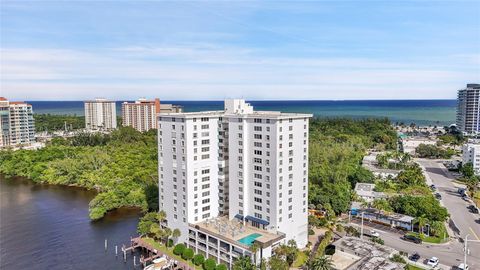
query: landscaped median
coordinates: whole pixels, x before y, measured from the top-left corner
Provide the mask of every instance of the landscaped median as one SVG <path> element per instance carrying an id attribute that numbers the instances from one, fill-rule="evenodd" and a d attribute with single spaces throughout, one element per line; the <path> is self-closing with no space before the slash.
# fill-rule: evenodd
<path id="1" fill-rule="evenodd" d="M 414 232 L 410 232 L 406 234 L 409 235 L 414 236 L 421 239 L 422 239 L 423 242 L 436 244 L 440 244 L 448 242 L 449 238 L 448 234 L 446 233 L 445 232 L 445 237 L 432 236 L 428 236 L 424 234 L 420 235 L 419 233 Z"/>
<path id="2" fill-rule="evenodd" d="M 211 258 L 205 259 L 203 255 L 199 254 L 194 254 L 194 252 L 191 248 L 187 248 L 184 244 L 178 244 L 172 249 L 170 249 L 164 245 L 158 242 L 151 238 L 145 237 L 144 236 L 143 240 L 155 248 L 169 257 L 178 261 L 186 264 L 193 269 L 214 270 L 227 270 L 226 265 L 222 264 L 217 265 L 215 260 Z"/>

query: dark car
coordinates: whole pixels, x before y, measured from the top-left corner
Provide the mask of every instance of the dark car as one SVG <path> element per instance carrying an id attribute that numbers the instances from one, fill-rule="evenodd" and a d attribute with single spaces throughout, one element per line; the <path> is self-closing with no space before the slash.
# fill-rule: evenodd
<path id="1" fill-rule="evenodd" d="M 412 254 L 409 258 L 411 261 L 416 262 L 420 259 L 420 255 L 417 253 L 413 253 L 415 254 Z"/>
<path id="2" fill-rule="evenodd" d="M 470 212 L 475 213 L 479 213 L 479 209 L 474 205 L 469 205 L 468 208 L 470 211 Z"/>
<path id="3" fill-rule="evenodd" d="M 440 193 L 436 193 L 435 196 L 436 199 L 441 200 L 442 198 L 441 194 Z"/>
<path id="4" fill-rule="evenodd" d="M 435 185 L 433 184 L 431 185 L 430 186 L 430 187 L 432 190 L 436 190 L 437 189 Z"/>
<path id="5" fill-rule="evenodd" d="M 421 244 L 422 243 L 422 239 L 419 238 L 412 235 L 405 235 L 401 237 L 401 239 L 407 241 L 412 242 L 417 244 Z"/>

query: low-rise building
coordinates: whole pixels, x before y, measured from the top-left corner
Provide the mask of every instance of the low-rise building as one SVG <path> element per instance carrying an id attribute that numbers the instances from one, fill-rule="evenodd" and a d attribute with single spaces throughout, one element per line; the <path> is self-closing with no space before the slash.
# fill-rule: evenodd
<path id="1" fill-rule="evenodd" d="M 374 192 L 375 184 L 369 183 L 356 183 L 355 189 L 355 193 L 361 198 L 367 202 L 371 202 L 377 199 L 381 199 L 387 197 L 385 193 L 381 192 L 377 192 L 375 190 Z"/>
<path id="2" fill-rule="evenodd" d="M 362 161 L 362 166 L 373 173 L 374 176 L 381 178 L 389 178 L 387 177 L 393 178 L 397 177 L 401 170 L 388 169 L 380 168 L 378 167 L 378 163 L 376 159 L 377 155 L 381 153 L 379 152 L 371 152 L 367 154 L 369 155 L 364 156 L 363 160 Z"/>

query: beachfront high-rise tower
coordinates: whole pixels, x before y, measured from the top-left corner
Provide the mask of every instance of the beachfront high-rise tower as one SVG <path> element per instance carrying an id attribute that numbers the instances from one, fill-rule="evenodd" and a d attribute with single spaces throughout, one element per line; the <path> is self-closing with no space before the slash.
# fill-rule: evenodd
<path id="1" fill-rule="evenodd" d="M 256 256 L 270 257 L 273 249 L 281 243 L 293 239 L 301 249 L 307 245 L 308 225 L 308 130 L 310 114 L 303 114 L 262 111 L 254 111 L 252 106 L 243 100 L 225 100 L 225 110 L 182 113 L 160 113 L 159 118 L 158 145 L 159 157 L 159 199 L 160 209 L 166 211 L 168 227 L 181 229 L 180 241 L 185 243 L 194 249 L 196 253 L 208 254 L 216 258 L 218 263 L 229 265 L 238 257 L 244 255 L 252 256 L 251 247 L 253 243 L 259 244 L 260 250 Z"/>
<path id="2" fill-rule="evenodd" d="M 180 106 L 169 104 L 161 104 L 159 99 L 157 98 L 154 100 L 147 100 L 142 98 L 134 102 L 126 102 L 122 103 L 122 114 L 123 126 L 131 126 L 137 130 L 141 132 L 147 131 L 151 129 L 157 129 L 158 122 L 155 116 L 161 112 L 167 113 L 176 112 L 182 112 L 182 107 Z"/>
<path id="3" fill-rule="evenodd" d="M 117 127 L 116 108 L 115 101 L 111 101 L 104 99 L 96 99 L 84 102 L 85 116 L 85 126 L 87 130 L 98 131 L 106 131 L 118 128 Z"/>
<path id="4" fill-rule="evenodd" d="M 32 106 L 24 102 L 9 102 L 6 98 L 0 97 L 0 147 L 10 146 L 27 145 L 35 142 L 35 129 Z"/>
<path id="5" fill-rule="evenodd" d="M 467 134 L 475 134 L 479 133 L 480 129 L 480 84 L 467 84 L 467 88 L 459 90 L 458 89 L 457 110 L 456 123 L 459 130 Z"/>

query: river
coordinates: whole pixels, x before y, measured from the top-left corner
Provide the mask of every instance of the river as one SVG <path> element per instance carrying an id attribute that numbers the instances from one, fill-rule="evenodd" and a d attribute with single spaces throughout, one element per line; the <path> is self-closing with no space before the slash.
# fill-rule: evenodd
<path id="1" fill-rule="evenodd" d="M 129 254 L 127 263 L 123 262 L 120 250 L 121 245 L 129 242 L 130 236 L 135 236 L 139 212 L 133 209 L 122 209 L 113 211 L 100 221 L 93 222 L 88 219 L 88 203 L 95 196 L 94 192 L 78 188 L 35 184 L 28 180 L 16 177 L 7 179 L 0 174 L 0 269 L 4 270 L 33 269 L 79 269 L 83 270 L 92 269 L 142 269 L 133 265 L 133 258 Z M 108 238 L 108 249 L 105 253 L 104 240 Z M 119 257 L 115 257 L 115 245 L 118 245 Z"/>

